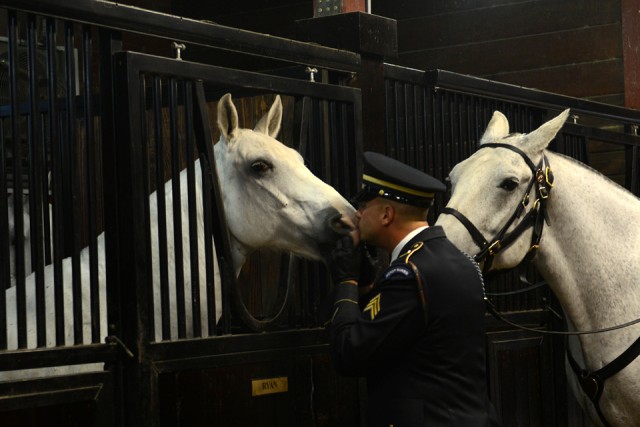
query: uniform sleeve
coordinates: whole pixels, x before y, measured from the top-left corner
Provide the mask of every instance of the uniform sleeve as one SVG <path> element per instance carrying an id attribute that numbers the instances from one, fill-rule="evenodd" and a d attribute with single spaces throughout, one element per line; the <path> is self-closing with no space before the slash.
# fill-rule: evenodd
<path id="1" fill-rule="evenodd" d="M 362 376 L 374 369 L 381 363 L 396 356 L 401 353 L 418 338 L 425 328 L 425 317 L 418 298 L 415 276 L 409 269 L 395 266 L 395 271 L 388 269 L 381 281 L 375 285 L 371 293 L 371 298 L 362 311 L 357 303 L 358 290 L 356 286 L 345 284 L 338 284 L 333 317 L 329 329 L 333 357 L 337 370 L 344 375 Z"/>

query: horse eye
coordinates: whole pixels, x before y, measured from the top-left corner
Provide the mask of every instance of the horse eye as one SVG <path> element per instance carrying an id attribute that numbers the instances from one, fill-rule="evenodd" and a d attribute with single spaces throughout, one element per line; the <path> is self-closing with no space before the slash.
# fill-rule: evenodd
<path id="1" fill-rule="evenodd" d="M 499 186 L 501 186 L 499 187 L 508 191 L 513 191 L 518 185 L 517 181 L 516 181 L 512 179 L 507 179 L 503 180 Z"/>
<path id="2" fill-rule="evenodd" d="M 259 174 L 263 174 L 267 172 L 273 168 L 273 166 L 268 162 L 263 160 L 259 160 L 252 163 L 251 166 L 252 171 Z"/>

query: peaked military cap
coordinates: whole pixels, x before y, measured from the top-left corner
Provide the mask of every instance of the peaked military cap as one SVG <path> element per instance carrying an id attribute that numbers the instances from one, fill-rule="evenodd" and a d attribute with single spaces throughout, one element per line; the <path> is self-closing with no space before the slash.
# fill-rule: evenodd
<path id="1" fill-rule="evenodd" d="M 383 197 L 406 204 L 423 207 L 429 207 L 433 201 L 435 194 L 446 190 L 445 185 L 437 179 L 419 170 L 387 156 L 373 152 L 365 152 L 361 191 L 351 200 L 355 204 L 367 201 L 377 197 Z"/>

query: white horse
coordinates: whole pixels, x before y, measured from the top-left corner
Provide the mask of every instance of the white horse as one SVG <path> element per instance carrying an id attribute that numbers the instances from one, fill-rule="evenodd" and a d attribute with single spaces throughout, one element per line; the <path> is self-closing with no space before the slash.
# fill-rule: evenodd
<path id="1" fill-rule="evenodd" d="M 544 227 L 533 263 L 555 293 L 577 331 L 584 331 L 609 327 L 632 321 L 640 315 L 640 201 L 631 193 L 585 165 L 565 156 L 546 150 L 547 146 L 564 124 L 568 114 L 567 110 L 529 134 L 509 134 L 509 125 L 505 115 L 495 112 L 482 138 L 477 152 L 453 168 L 450 174 L 452 195 L 447 207 L 464 215 L 486 239 L 497 235 L 523 200 L 532 179 L 532 171 L 523 156 L 528 157 L 537 166 L 543 161 L 543 172 L 548 165 L 556 179 L 542 177 L 542 184 L 548 191 L 548 199 L 534 203 L 540 196 L 535 184 L 529 192 L 530 201 L 521 216 L 508 228 L 507 233 L 512 232 L 532 208 L 546 208 L 550 225 Z M 640 423 L 640 357 L 605 381 L 599 405 L 606 422 L 613 426 L 631 426 Z M 593 372 L 605 366 L 628 348 L 640 335 L 640 326 L 636 325 L 604 333 L 583 335 L 579 337 L 586 369 Z M 533 235 L 531 226 L 512 243 L 496 252 L 490 269 L 509 269 L 518 265 L 530 248 Z M 445 230 L 447 235 L 461 250 L 471 254 L 479 253 L 480 249 L 463 223 L 452 214 L 443 214 L 436 220 Z M 580 389 L 579 399 L 594 421 L 600 425 L 601 419 Z M 568 371 L 569 378 L 575 382 L 577 376 Z M 520 153 L 503 145 L 519 148 Z"/>
<path id="2" fill-rule="evenodd" d="M 257 249 L 266 247 L 289 251 L 316 261 L 324 258 L 323 248 L 330 247 L 340 235 L 353 227 L 352 217 L 355 209 L 338 192 L 311 173 L 299 153 L 274 139 L 280 130 L 282 115 L 282 103 L 278 95 L 268 112 L 252 130 L 239 127 L 238 113 L 228 93 L 218 102 L 217 121 L 221 136 L 214 149 L 217 170 L 230 237 L 233 266 L 237 276 L 248 254 Z M 207 337 L 204 244 L 204 235 L 200 161 L 195 162 L 197 205 L 197 228 L 200 284 L 191 284 L 187 194 L 187 170 L 180 173 L 181 199 L 183 263 L 185 287 L 185 310 L 188 336 L 192 335 L 191 286 L 198 286 L 201 294 L 202 335 Z M 161 341 L 160 283 L 158 237 L 158 214 L 157 193 L 150 194 L 150 213 L 154 307 L 155 341 Z M 168 275 L 170 292 L 171 338 L 177 338 L 175 283 L 175 267 L 172 256 L 174 246 L 173 235 L 172 189 L 170 181 L 165 184 L 167 240 L 169 258 Z M 67 345 L 73 344 L 73 326 L 71 277 L 71 260 L 66 258 L 63 262 L 65 338 Z M 89 252 L 87 247 L 81 251 L 83 325 L 84 343 L 90 342 L 89 283 Z M 55 318 L 53 286 L 53 264 L 45 267 L 47 347 L 55 344 Z M 106 314 L 104 236 L 98 236 L 98 264 L 101 337 L 107 336 Z M 36 348 L 35 301 L 35 273 L 27 278 L 28 348 Z M 17 348 L 15 300 L 15 287 L 6 290 L 9 350 Z M 45 375 L 79 372 L 78 367 L 66 368 L 44 368 Z M 220 282 L 217 278 L 215 293 L 217 311 L 216 318 L 220 318 Z M 14 378 L 10 372 L 0 372 L 0 380 Z"/>

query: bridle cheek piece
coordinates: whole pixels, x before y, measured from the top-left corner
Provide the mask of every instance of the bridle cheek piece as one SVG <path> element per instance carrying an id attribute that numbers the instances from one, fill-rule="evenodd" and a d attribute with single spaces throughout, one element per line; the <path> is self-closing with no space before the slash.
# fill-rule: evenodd
<path id="1" fill-rule="evenodd" d="M 538 165 L 534 164 L 524 152 L 515 146 L 499 143 L 488 143 L 482 145 L 477 149 L 490 148 L 506 148 L 519 154 L 532 171 L 532 176 L 522 199 L 509 219 L 496 235 L 489 241 L 466 216 L 454 208 L 445 207 L 441 213 L 451 215 L 458 219 L 467 230 L 476 244 L 480 247 L 480 251 L 473 257 L 477 263 L 484 261 L 483 273 L 487 273 L 491 267 L 495 255 L 510 245 L 531 226 L 533 231 L 530 247 L 521 263 L 532 260 L 536 255 L 542 235 L 542 230 L 545 222 L 550 225 L 546 204 L 554 182 L 554 176 L 546 156 L 544 154 Z M 532 207 L 510 233 L 506 232 L 522 214 L 529 204 L 531 190 L 535 184 L 537 197 Z"/>

